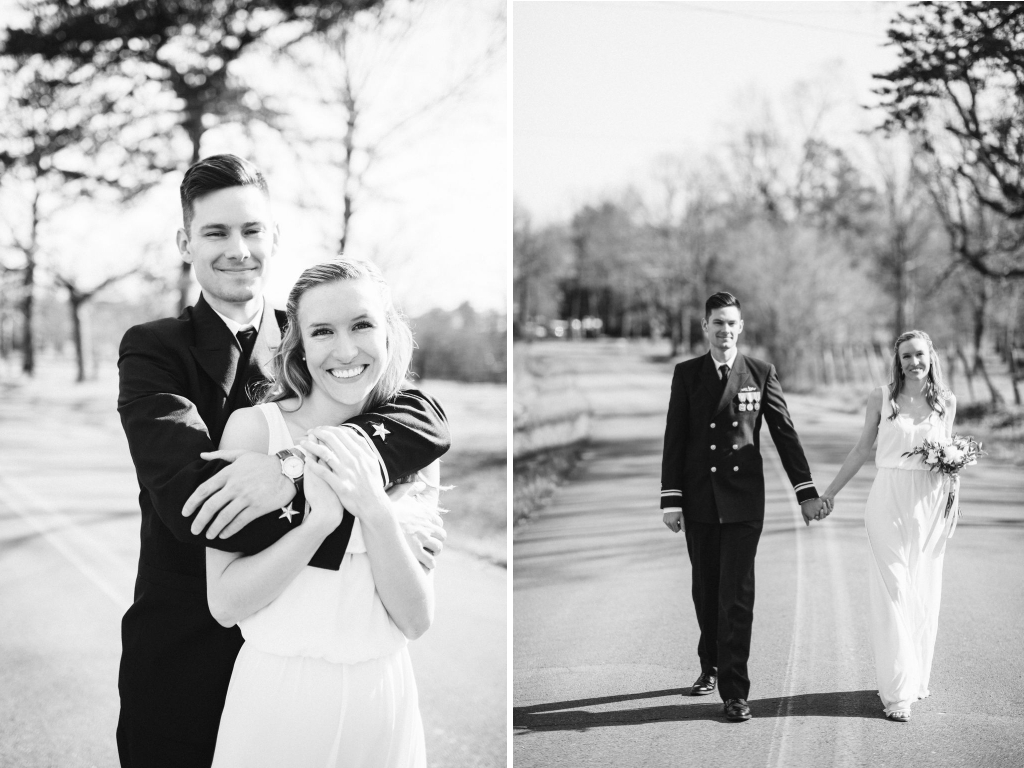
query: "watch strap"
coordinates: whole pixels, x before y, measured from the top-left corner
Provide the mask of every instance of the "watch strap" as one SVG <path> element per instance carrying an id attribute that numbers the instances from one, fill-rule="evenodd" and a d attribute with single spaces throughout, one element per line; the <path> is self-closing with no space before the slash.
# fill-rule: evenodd
<path id="1" fill-rule="evenodd" d="M 291 508 L 300 514 L 300 519 L 305 519 L 306 503 L 304 492 L 304 477 L 300 477 L 294 481 L 295 485 L 295 495 L 291 503 Z"/>

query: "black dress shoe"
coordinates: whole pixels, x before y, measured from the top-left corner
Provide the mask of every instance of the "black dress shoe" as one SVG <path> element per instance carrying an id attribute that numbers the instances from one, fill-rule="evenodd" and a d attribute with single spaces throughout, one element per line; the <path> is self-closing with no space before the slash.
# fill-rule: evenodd
<path id="1" fill-rule="evenodd" d="M 702 672 L 691 688 L 690 696 L 700 696 L 710 694 L 715 690 L 717 679 L 716 675 L 706 672 Z"/>
<path id="2" fill-rule="evenodd" d="M 730 699 L 725 701 L 724 706 L 724 714 L 727 719 L 734 722 L 741 722 L 751 719 L 751 711 L 745 699 Z"/>

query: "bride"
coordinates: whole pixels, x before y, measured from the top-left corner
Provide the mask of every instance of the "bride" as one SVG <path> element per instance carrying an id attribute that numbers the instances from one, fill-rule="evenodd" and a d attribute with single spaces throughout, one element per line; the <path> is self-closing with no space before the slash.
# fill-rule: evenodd
<path id="1" fill-rule="evenodd" d="M 926 439 L 945 441 L 951 437 L 957 399 L 944 385 L 939 362 L 928 334 L 914 329 L 899 336 L 895 344 L 889 385 L 874 391 L 868 398 L 862 435 L 822 497 L 830 510 L 837 493 L 854 477 L 867 458 L 877 436 L 876 462 L 878 469 L 866 503 L 865 521 L 871 552 L 868 581 L 870 604 L 870 629 L 879 693 L 888 720 L 908 722 L 912 703 L 929 695 L 929 685 L 940 603 L 943 558 L 950 525 L 956 512 L 945 515 L 948 487 L 940 474 L 930 471 L 919 455 L 904 457 Z"/>
<path id="2" fill-rule="evenodd" d="M 275 452 L 298 445 L 305 455 L 304 489 L 309 506 L 304 521 L 269 549 L 250 557 L 207 549 L 207 590 L 211 613 L 223 626 L 239 625 L 245 640 L 234 667 L 217 738 L 213 766 L 351 766 L 407 768 L 425 766 L 424 735 L 407 644 L 429 628 L 433 612 L 432 578 L 416 560 L 396 521 L 395 506 L 424 500 L 392 500 L 381 488 L 379 462 L 360 435 L 347 428 L 317 428 L 324 424 L 341 425 L 346 419 L 395 395 L 405 381 L 412 348 L 411 332 L 391 302 L 387 287 L 377 268 L 367 263 L 339 260 L 307 268 L 291 291 L 287 302 L 288 328 L 274 360 L 274 383 L 260 405 L 234 412 L 225 429 L 220 448 Z M 341 569 L 332 571 L 306 566 L 326 536 L 338 527 L 345 509 L 356 517 Z M 425 502 L 437 506 L 438 472 L 436 463 L 419 473 L 429 491 Z"/>

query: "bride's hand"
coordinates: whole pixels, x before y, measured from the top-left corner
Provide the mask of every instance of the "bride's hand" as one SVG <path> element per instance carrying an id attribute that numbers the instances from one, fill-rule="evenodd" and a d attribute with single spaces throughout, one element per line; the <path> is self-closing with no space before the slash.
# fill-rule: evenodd
<path id="1" fill-rule="evenodd" d="M 361 517 L 388 509 L 387 496 L 382 488 L 378 460 L 370 447 L 349 429 L 329 430 L 317 428 L 311 432 L 320 442 L 304 442 L 302 446 L 321 459 L 312 470 L 330 486 L 344 507 L 356 517 Z"/>
<path id="2" fill-rule="evenodd" d="M 307 456 L 305 463 L 303 484 L 304 494 L 310 506 L 310 511 L 304 525 L 308 525 L 315 521 L 316 525 L 321 526 L 332 532 L 340 523 L 344 512 L 341 501 L 322 475 L 317 472 L 318 467 L 322 472 L 329 472 L 314 458 Z M 308 444 L 303 447 L 308 449 Z"/>
<path id="3" fill-rule="evenodd" d="M 822 506 L 818 516 L 815 518 L 821 520 L 828 516 L 832 511 L 834 507 L 834 495 L 822 495 L 820 498 L 822 502 Z"/>

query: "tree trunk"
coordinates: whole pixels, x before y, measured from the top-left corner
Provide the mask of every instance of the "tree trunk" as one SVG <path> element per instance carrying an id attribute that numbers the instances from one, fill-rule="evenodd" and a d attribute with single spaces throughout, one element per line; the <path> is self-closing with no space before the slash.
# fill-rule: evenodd
<path id="1" fill-rule="evenodd" d="M 185 127 L 192 144 L 192 154 L 190 167 L 201 160 L 200 151 L 201 138 L 203 133 L 202 122 L 202 115 L 200 114 L 186 120 Z M 179 295 L 178 308 L 178 314 L 182 313 L 188 305 L 191 282 L 191 266 L 188 262 L 182 261 L 179 266 L 177 285 Z"/>
<path id="2" fill-rule="evenodd" d="M 77 373 L 76 378 L 76 383 L 86 382 L 85 358 L 81 312 L 84 302 L 82 297 L 75 291 L 69 289 L 69 297 L 68 301 L 72 324 L 72 331 L 76 360 Z"/>
<path id="3" fill-rule="evenodd" d="M 21 303 L 22 323 L 22 372 L 29 376 L 33 376 L 35 368 L 33 323 L 34 299 L 34 277 L 35 263 L 33 254 L 28 257 L 24 271 L 22 285 L 23 295 Z"/>
<path id="4" fill-rule="evenodd" d="M 682 314 L 677 310 L 669 310 L 667 316 L 670 332 L 670 338 L 671 344 L 670 357 L 675 358 L 679 353 L 683 342 L 682 335 Z"/>
<path id="5" fill-rule="evenodd" d="M 1005 400 L 995 387 L 987 371 L 982 358 L 982 342 L 985 328 L 987 304 L 990 296 L 990 281 L 984 278 L 977 294 L 977 300 L 974 305 L 973 317 L 974 323 L 973 335 L 974 355 L 973 367 L 976 372 L 980 373 L 989 390 L 990 400 L 993 406 L 1000 406 Z"/>
<path id="6" fill-rule="evenodd" d="M 1014 397 L 1015 405 L 1021 406 L 1021 396 L 1018 383 L 1018 374 L 1014 352 L 1014 328 L 1008 324 L 1005 333 L 1005 343 L 1008 351 L 1007 360 Z"/>
<path id="7" fill-rule="evenodd" d="M 975 396 L 973 384 L 973 370 L 961 346 L 958 343 L 956 350 L 957 356 L 963 366 L 965 377 L 967 380 L 967 385 L 969 397 L 972 402 L 976 399 Z"/>
<path id="8" fill-rule="evenodd" d="M 518 292 L 518 303 L 516 315 L 521 329 L 525 327 L 529 318 L 530 300 L 529 302 L 530 292 L 529 280 L 524 277 L 521 281 Z"/>
<path id="9" fill-rule="evenodd" d="M 1021 293 L 1021 288 L 1019 284 L 1014 284 L 1011 288 L 1010 305 L 1007 317 L 1004 340 L 1005 357 L 1009 370 L 1015 405 L 1020 406 L 1022 402 L 1018 381 L 1019 377 L 1015 354 L 1016 329 L 1019 309 L 1019 301 Z"/>
<path id="10" fill-rule="evenodd" d="M 896 262 L 896 311 L 894 333 L 894 338 L 898 338 L 907 328 L 906 307 L 907 277 L 905 266 L 901 255 L 897 250 L 894 254 L 894 258 Z"/>
<path id="11" fill-rule="evenodd" d="M 355 151 L 355 134 L 359 115 L 347 57 L 347 29 L 342 27 L 339 49 L 345 62 L 345 69 L 342 98 L 346 111 L 346 123 L 343 143 L 345 155 L 342 167 L 343 177 L 343 210 L 339 243 L 339 255 L 344 255 L 349 237 L 350 220 L 353 214 L 354 197 L 353 162 Z"/>

